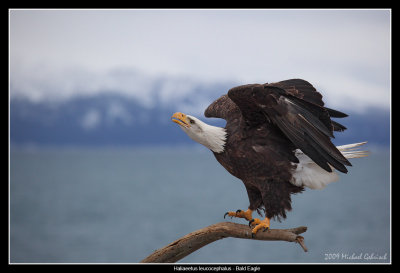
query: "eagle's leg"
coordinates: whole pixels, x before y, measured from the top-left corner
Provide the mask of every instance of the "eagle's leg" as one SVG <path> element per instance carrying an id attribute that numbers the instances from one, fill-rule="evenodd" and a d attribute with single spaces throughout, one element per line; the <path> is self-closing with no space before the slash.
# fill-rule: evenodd
<path id="1" fill-rule="evenodd" d="M 249 221 L 252 219 L 252 210 L 249 209 L 245 211 L 243 211 L 239 209 L 235 212 L 230 211 L 225 213 L 224 218 L 228 215 L 228 216 L 233 217 L 243 218 Z"/>
<path id="2" fill-rule="evenodd" d="M 263 220 L 261 220 L 257 218 L 251 219 L 249 222 L 249 226 L 255 226 L 252 230 L 252 237 L 254 237 L 258 230 L 263 229 L 263 231 L 267 231 L 269 229 L 270 225 L 270 218 L 267 217 Z"/>

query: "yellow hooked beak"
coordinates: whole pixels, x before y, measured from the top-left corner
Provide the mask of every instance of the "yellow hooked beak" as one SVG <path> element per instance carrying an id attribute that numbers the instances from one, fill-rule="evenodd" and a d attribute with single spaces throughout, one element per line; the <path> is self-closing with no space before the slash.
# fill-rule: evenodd
<path id="1" fill-rule="evenodd" d="M 187 128 L 191 127 L 188 119 L 186 115 L 180 112 L 177 112 L 173 114 L 171 118 L 173 122 L 174 122 L 178 124 Z"/>

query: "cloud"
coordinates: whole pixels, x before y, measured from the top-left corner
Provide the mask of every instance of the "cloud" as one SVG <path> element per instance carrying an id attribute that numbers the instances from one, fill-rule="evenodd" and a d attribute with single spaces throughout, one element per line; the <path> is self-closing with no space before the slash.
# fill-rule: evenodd
<path id="1" fill-rule="evenodd" d="M 324 96 L 331 104 L 362 111 L 369 107 L 389 108 L 390 94 L 390 39 L 390 10 L 160 10 L 12 10 L 10 14 L 10 82 L 11 96 L 23 95 L 35 100 L 54 98 L 64 99 L 77 95 L 91 95 L 103 92 L 119 92 L 132 97 L 148 107 L 154 107 L 155 97 L 164 104 L 180 100 L 188 96 L 197 96 L 193 91 L 194 86 L 222 82 L 234 82 L 239 84 L 273 82 L 290 78 L 303 78 L 322 88 Z M 155 81 L 164 79 L 158 88 Z"/>

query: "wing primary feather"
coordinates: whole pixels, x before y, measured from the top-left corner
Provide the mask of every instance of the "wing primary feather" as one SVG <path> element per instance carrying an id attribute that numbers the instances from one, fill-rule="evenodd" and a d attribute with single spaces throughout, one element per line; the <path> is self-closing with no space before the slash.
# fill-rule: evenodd
<path id="1" fill-rule="evenodd" d="M 300 139 L 295 136 L 287 131 L 287 126 L 284 126 L 280 128 L 297 147 L 311 158 L 315 163 L 328 172 L 332 172 L 332 170 L 329 166 L 326 159 L 314 146 L 314 145 L 308 143 L 307 139 L 308 137 L 307 135 L 303 135 L 303 139 Z"/>
<path id="2" fill-rule="evenodd" d="M 294 112 L 301 114 L 303 118 L 313 125 L 310 126 L 314 126 L 323 133 L 328 136 L 334 138 L 334 136 L 332 132 L 332 126 L 329 122 L 330 128 L 328 128 L 327 124 L 322 122 L 321 119 L 308 110 L 308 108 L 302 107 L 304 105 L 299 105 L 295 102 L 288 98 L 283 99 L 287 101 L 286 102 L 290 103 L 294 109 L 295 107 Z M 323 108 L 321 108 L 321 111 L 323 111 Z"/>
<path id="3" fill-rule="evenodd" d="M 347 129 L 348 128 L 339 123 L 335 121 L 331 120 L 331 121 L 333 128 L 334 131 L 338 131 L 341 132 Z"/>
<path id="4" fill-rule="evenodd" d="M 343 118 L 348 116 L 348 115 L 344 113 L 337 110 L 332 109 L 330 108 L 324 107 L 328 112 L 331 117 L 339 118 Z"/>
<path id="5" fill-rule="evenodd" d="M 323 107 L 314 103 L 301 99 L 291 95 L 287 95 L 288 99 L 292 101 L 300 108 L 296 109 L 299 111 L 306 111 L 310 113 L 304 115 L 308 117 L 306 118 L 312 119 L 314 124 L 320 126 L 320 130 L 324 131 L 323 132 L 331 137 L 335 137 L 333 135 L 333 127 L 328 111 Z"/>
<path id="6" fill-rule="evenodd" d="M 312 141 L 310 141 L 311 146 L 316 150 L 319 157 L 315 158 L 311 157 L 315 155 L 311 154 L 309 156 L 310 158 L 321 167 L 329 172 L 332 172 L 332 170 L 329 166 L 330 165 L 339 171 L 343 173 L 347 173 L 348 171 L 347 169 L 342 162 L 339 161 L 334 158 L 328 153 L 321 149 L 321 147 L 316 143 Z M 309 147 L 307 153 L 309 153 L 310 148 Z M 329 170 L 327 169 L 326 165 L 328 165 Z M 323 158 L 321 161 L 321 157 Z"/>
<path id="7" fill-rule="evenodd" d="M 300 130 L 293 126 L 285 119 L 278 117 L 276 120 L 278 126 L 284 133 L 289 139 L 292 142 L 301 150 L 306 154 L 317 164 L 322 168 L 328 172 L 332 172 L 332 170 L 329 166 L 325 157 L 321 153 L 320 149 L 314 148 L 319 146 L 314 143 L 312 138 L 305 134 Z"/>
<path id="8" fill-rule="evenodd" d="M 351 166 L 351 164 L 340 152 L 331 142 L 330 139 L 325 137 L 317 130 L 300 114 L 299 115 L 306 124 L 302 127 L 304 127 L 304 131 L 313 139 L 313 143 L 316 143 L 334 159 L 338 161 L 343 164 Z"/>
<path id="9" fill-rule="evenodd" d="M 284 117 L 277 115 L 273 118 L 276 124 L 284 133 L 288 138 L 317 164 L 326 171 L 330 172 L 332 171 L 329 164 L 339 171 L 346 173 L 347 171 L 344 165 L 348 165 L 351 166 L 351 164 L 330 141 L 329 137 L 323 134 L 306 119 L 301 114 L 297 114 L 296 124 L 292 124 L 289 120 L 293 118 Z"/>

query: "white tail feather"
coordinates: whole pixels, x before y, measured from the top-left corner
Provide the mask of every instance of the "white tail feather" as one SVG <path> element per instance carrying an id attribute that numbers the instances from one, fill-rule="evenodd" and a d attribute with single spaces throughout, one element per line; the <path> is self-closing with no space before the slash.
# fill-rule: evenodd
<path id="1" fill-rule="evenodd" d="M 368 142 L 361 142 L 359 143 L 349 144 L 345 145 L 337 146 L 338 150 L 348 159 L 353 158 L 358 158 L 365 157 L 369 155 L 369 151 L 366 151 L 358 150 L 360 145 L 361 146 L 367 143 Z"/>
<path id="2" fill-rule="evenodd" d="M 299 159 L 299 163 L 294 164 L 296 168 L 292 174 L 292 178 L 291 183 L 297 186 L 303 186 L 308 187 L 312 189 L 321 189 L 325 187 L 329 183 L 337 181 L 339 178 L 338 174 L 335 171 L 329 172 L 326 171 L 319 166 L 310 158 L 301 151 L 298 148 L 295 152 L 296 157 Z M 368 142 L 362 142 L 358 143 L 350 144 L 339 146 L 337 146 L 338 149 L 347 159 L 364 157 L 369 155 L 369 151 L 364 151 L 358 150 L 360 146 L 365 144 Z M 331 166 L 332 170 L 335 169 Z"/>

